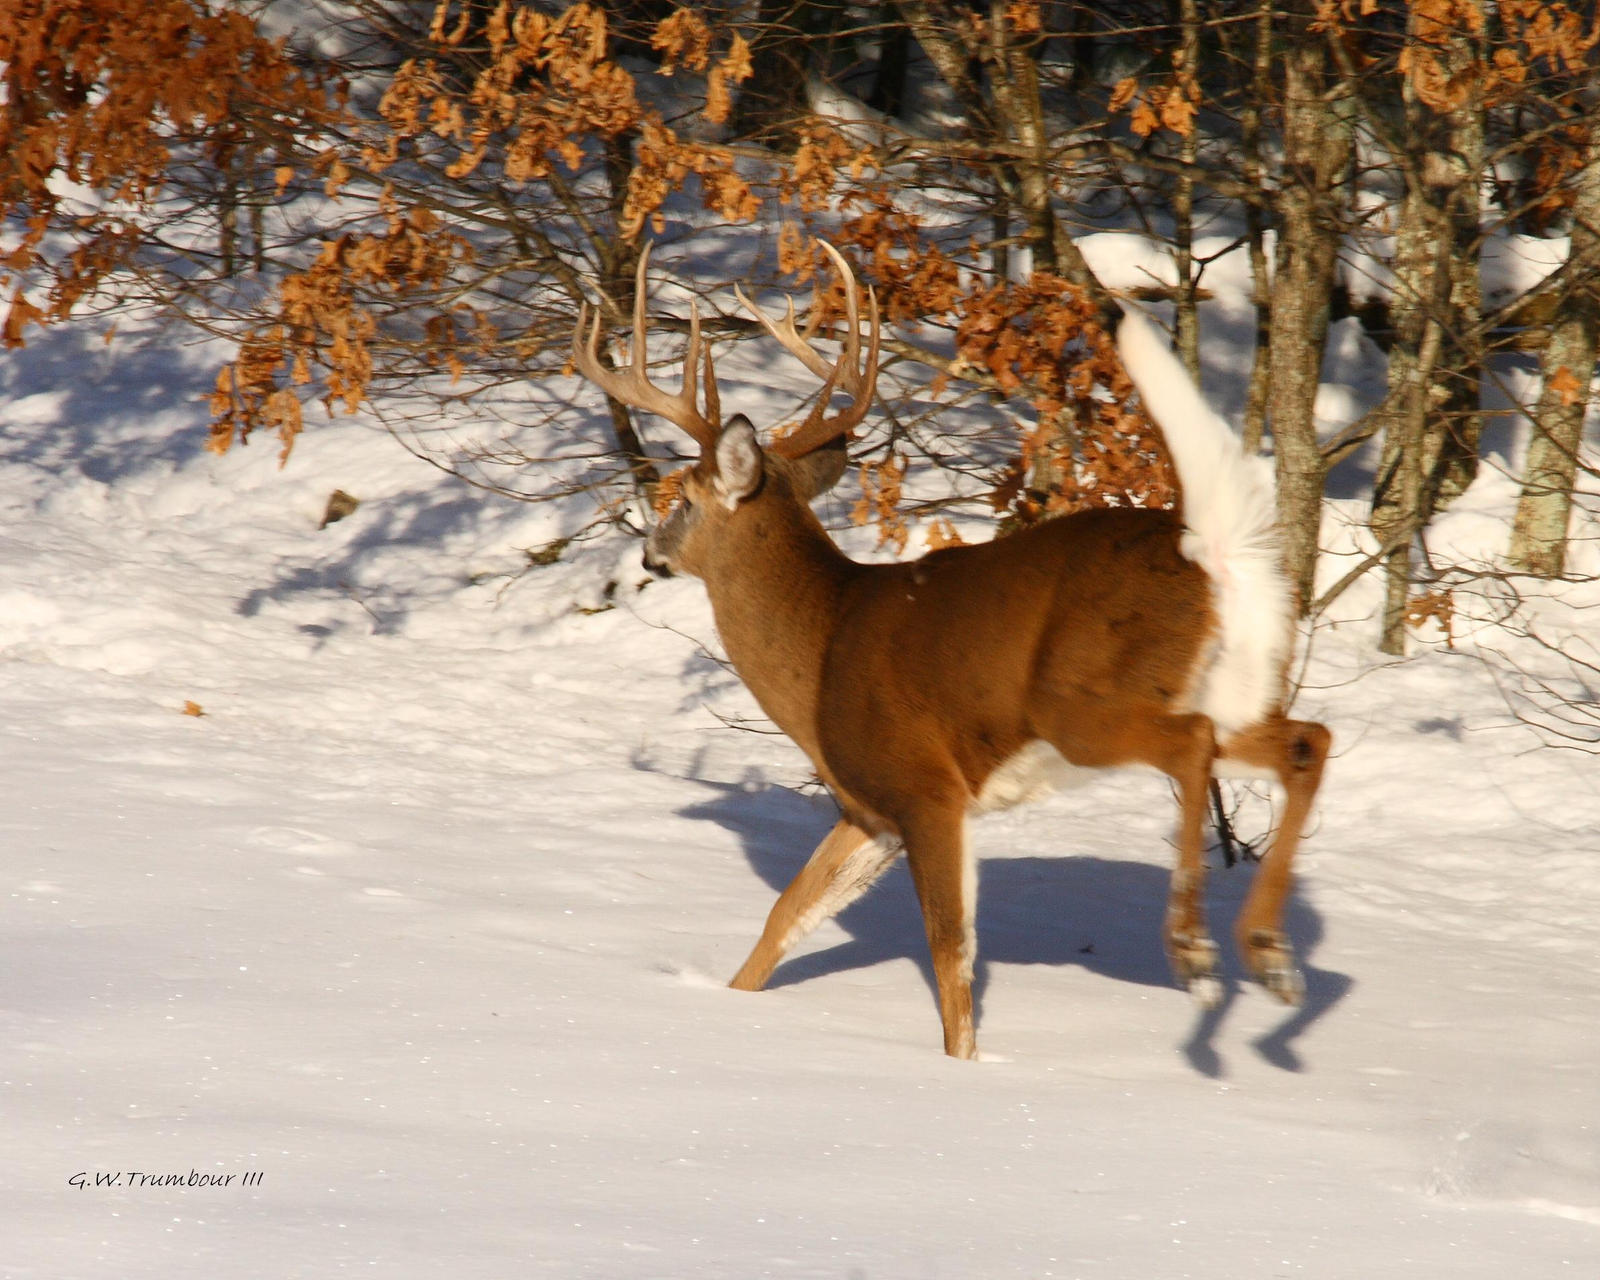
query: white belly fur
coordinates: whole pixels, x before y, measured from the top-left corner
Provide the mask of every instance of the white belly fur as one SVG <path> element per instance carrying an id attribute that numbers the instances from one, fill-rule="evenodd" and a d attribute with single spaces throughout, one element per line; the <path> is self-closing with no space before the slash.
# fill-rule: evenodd
<path id="1" fill-rule="evenodd" d="M 1035 739 L 1000 764 L 985 781 L 970 807 L 973 812 L 987 812 L 1037 800 L 1054 791 L 1084 785 L 1101 771 L 1072 765 L 1050 743 Z"/>
<path id="2" fill-rule="evenodd" d="M 1039 800 L 1056 791 L 1085 785 L 1104 770 L 1073 765 L 1046 741 L 1034 740 L 1004 761 L 990 774 L 969 806 L 972 813 L 989 812 Z M 1277 781 L 1275 773 L 1239 761 L 1218 758 L 1213 764 L 1212 776 L 1225 779 Z"/>

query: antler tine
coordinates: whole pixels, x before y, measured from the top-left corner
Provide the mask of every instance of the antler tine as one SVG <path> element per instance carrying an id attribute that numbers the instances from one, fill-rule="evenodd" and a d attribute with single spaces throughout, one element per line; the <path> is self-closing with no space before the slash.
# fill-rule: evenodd
<path id="1" fill-rule="evenodd" d="M 817 377 L 825 379 L 830 375 L 830 364 L 808 344 L 820 325 L 820 290 L 814 290 L 811 316 L 803 333 L 796 329 L 793 299 L 786 299 L 786 317 L 781 324 L 771 319 L 745 294 L 739 284 L 735 282 L 734 291 L 743 306 L 749 311 L 765 330 Z"/>
<path id="2" fill-rule="evenodd" d="M 704 351 L 705 400 L 705 415 L 712 424 L 720 424 L 722 420 L 720 397 L 715 375 L 711 348 L 708 343 Z M 698 322 L 697 310 L 692 313 L 697 328 Z"/>
<path id="3" fill-rule="evenodd" d="M 846 328 L 839 360 L 830 366 L 808 343 L 818 327 L 816 297 L 813 304 L 813 316 L 803 334 L 796 329 L 792 301 L 781 326 L 754 307 L 741 291 L 735 289 L 741 301 L 770 333 L 815 375 L 824 378 L 824 386 L 807 418 L 794 432 L 773 444 L 773 451 L 791 459 L 805 455 L 857 426 L 870 410 L 876 383 L 881 333 L 880 317 L 874 289 L 868 286 L 869 344 L 864 368 L 860 363 L 859 302 L 860 287 L 845 257 L 827 241 L 818 241 L 832 262 L 846 291 Z M 834 417 L 826 416 L 831 396 L 840 387 L 853 396 L 853 403 Z"/>
<path id="4" fill-rule="evenodd" d="M 845 287 L 846 329 L 840 365 L 844 369 L 843 386 L 853 394 L 859 391 L 860 385 L 858 361 L 860 349 L 859 328 L 859 285 L 848 262 L 837 248 L 827 241 L 818 241 L 820 245 L 832 261 Z M 815 332 L 816 325 L 814 319 L 808 326 L 807 334 Z"/>
<path id="5" fill-rule="evenodd" d="M 573 362 L 579 372 L 613 398 L 628 406 L 657 414 L 680 428 L 700 445 L 702 452 L 714 449 L 719 427 L 720 407 L 715 387 L 710 349 L 704 351 L 707 384 L 707 415 L 697 409 L 697 374 L 702 352 L 698 307 L 691 302 L 688 346 L 685 352 L 682 385 L 678 394 L 672 396 L 649 381 L 647 367 L 646 272 L 651 245 L 645 245 L 637 264 L 632 322 L 633 342 L 628 367 L 608 368 L 598 352 L 603 319 L 597 307 L 592 315 L 588 302 L 581 303 L 573 338 Z"/>
<path id="6" fill-rule="evenodd" d="M 817 377 L 827 379 L 832 366 L 809 345 L 820 329 L 822 288 L 820 284 L 814 285 L 810 311 L 804 330 L 796 327 L 793 298 L 786 298 L 786 317 L 780 326 L 756 306 L 735 282 L 734 291 L 741 302 L 771 336 L 776 339 Z M 853 340 L 858 324 L 855 277 L 843 255 L 831 244 L 820 239 L 816 241 L 830 258 L 845 287 L 847 314 L 847 341 Z M 853 357 L 848 363 L 854 367 Z"/>

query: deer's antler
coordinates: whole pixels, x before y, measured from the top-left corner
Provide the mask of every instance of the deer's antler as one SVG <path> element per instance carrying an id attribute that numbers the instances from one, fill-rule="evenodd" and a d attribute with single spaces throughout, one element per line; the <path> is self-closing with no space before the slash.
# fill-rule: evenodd
<path id="1" fill-rule="evenodd" d="M 674 396 L 648 380 L 646 337 L 646 272 L 650 249 L 648 243 L 640 254 L 635 279 L 632 346 L 629 354 L 631 363 L 625 367 L 609 368 L 601 358 L 599 347 L 602 324 L 600 313 L 586 302 L 581 305 L 573 339 L 572 356 L 575 367 L 610 396 L 629 407 L 646 410 L 668 420 L 692 437 L 704 452 L 713 451 L 720 428 L 720 404 L 710 349 L 702 346 L 697 306 L 691 301 L 688 344 L 685 353 L 682 389 Z M 697 368 L 703 355 L 704 364 L 706 413 L 702 414 L 697 406 Z"/>
<path id="2" fill-rule="evenodd" d="M 844 284 L 847 316 L 843 347 L 839 359 L 831 366 L 811 345 L 820 325 L 820 288 L 814 291 L 810 317 L 804 330 L 797 329 L 792 299 L 788 304 L 786 317 L 780 324 L 766 315 L 735 284 L 735 293 L 764 329 L 825 383 L 809 415 L 794 432 L 772 444 L 772 451 L 788 458 L 802 457 L 860 424 L 872 405 L 877 375 L 881 328 L 875 293 L 869 286 L 867 293 L 870 332 L 864 367 L 860 355 L 859 310 L 860 286 L 845 258 L 832 244 L 818 240 Z M 830 399 L 836 389 L 842 389 L 853 397 L 851 404 L 832 417 L 827 416 Z"/>

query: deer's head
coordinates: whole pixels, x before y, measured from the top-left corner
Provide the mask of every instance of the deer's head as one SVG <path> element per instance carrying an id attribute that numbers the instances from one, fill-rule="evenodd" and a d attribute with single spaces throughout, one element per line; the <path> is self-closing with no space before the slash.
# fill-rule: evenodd
<path id="1" fill-rule="evenodd" d="M 847 317 L 840 358 L 831 366 L 812 346 L 823 311 L 815 298 L 806 328 L 797 330 L 792 301 L 781 324 L 767 317 L 735 286 L 735 293 L 763 327 L 825 384 L 808 417 L 793 431 L 764 449 L 751 422 L 740 413 L 723 422 L 710 349 L 702 344 L 697 310 L 692 303 L 682 385 L 675 396 L 650 383 L 647 376 L 645 286 L 648 247 L 640 256 L 636 278 L 630 365 L 609 368 L 599 355 L 600 317 L 582 307 L 573 345 L 574 365 L 590 380 L 621 403 L 653 412 L 678 426 L 699 445 L 699 460 L 683 475 L 677 507 L 649 534 L 644 555 L 645 565 L 656 572 L 681 572 L 706 577 L 719 551 L 730 548 L 732 529 L 751 529 L 761 522 L 763 505 L 806 504 L 837 481 L 846 467 L 844 436 L 863 419 L 871 405 L 878 367 L 880 324 L 875 294 L 867 290 L 870 335 L 863 363 L 859 330 L 859 287 L 844 257 L 832 246 L 820 241 L 845 286 Z M 851 404 L 830 417 L 828 412 L 835 389 L 851 395 Z M 703 412 L 698 402 L 698 375 L 703 363 L 705 388 Z"/>

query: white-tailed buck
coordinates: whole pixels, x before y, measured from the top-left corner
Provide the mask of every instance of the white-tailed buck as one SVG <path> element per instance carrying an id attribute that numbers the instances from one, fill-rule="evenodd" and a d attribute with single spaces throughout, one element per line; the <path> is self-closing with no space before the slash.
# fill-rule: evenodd
<path id="1" fill-rule="evenodd" d="M 1304 988 L 1281 923 L 1293 856 L 1318 786 L 1330 740 L 1324 726 L 1284 716 L 1293 633 L 1292 591 L 1280 568 L 1271 474 L 1207 405 L 1152 323 L 1130 313 L 1116 335 L 1122 361 L 1165 438 L 1181 485 L 1181 510 L 1099 509 L 1050 520 L 986 544 L 943 549 L 908 564 L 858 564 L 836 549 L 808 505 L 843 474 L 845 434 L 866 416 L 874 395 L 881 332 L 875 294 L 867 292 L 868 338 L 861 354 L 859 287 L 842 255 L 824 244 L 844 283 L 848 306 L 841 356 L 832 364 L 813 349 L 818 307 L 806 332 L 768 318 L 739 294 L 767 331 L 824 383 L 817 402 L 798 429 L 765 449 L 742 414 L 722 423 L 709 350 L 704 352 L 705 411 L 695 393 L 703 343 L 692 312 L 681 391 L 671 396 L 646 379 L 645 257 L 639 261 L 629 367 L 611 369 L 599 358 L 600 318 L 580 315 L 574 342 L 575 367 L 617 400 L 665 417 L 697 441 L 701 457 L 683 479 L 680 505 L 648 538 L 645 562 L 702 578 L 729 658 L 764 710 L 809 756 L 843 814 L 772 909 L 761 937 L 731 985 L 757 991 L 797 940 L 860 895 L 904 849 L 924 916 L 948 1054 L 973 1058 L 974 860 L 964 832 L 968 814 L 1026 799 L 1059 767 L 1154 766 L 1176 782 L 1181 810 L 1164 943 L 1178 981 L 1207 1006 L 1221 997 L 1218 956 L 1204 917 L 1203 819 L 1212 776 L 1275 778 L 1287 792 L 1280 828 L 1243 905 L 1235 934 L 1247 970 L 1283 1001 L 1297 1004 Z M 836 390 L 851 397 L 848 407 L 830 413 Z"/>

